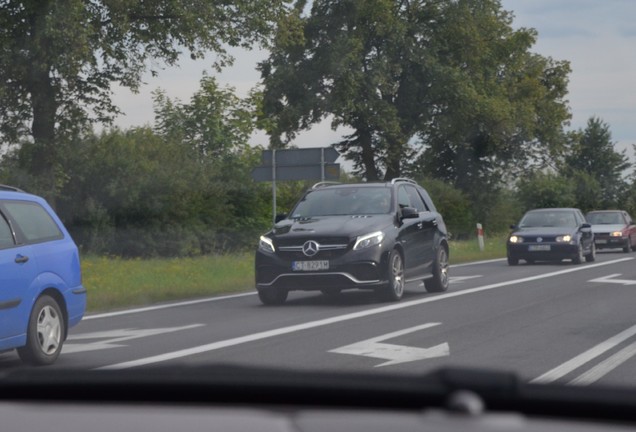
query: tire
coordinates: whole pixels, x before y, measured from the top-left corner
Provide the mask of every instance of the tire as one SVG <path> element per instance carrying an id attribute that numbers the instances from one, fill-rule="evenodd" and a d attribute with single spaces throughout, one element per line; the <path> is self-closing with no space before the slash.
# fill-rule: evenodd
<path id="1" fill-rule="evenodd" d="M 47 295 L 42 295 L 35 303 L 29 319 L 27 331 L 27 340 L 26 345 L 18 349 L 18 354 L 22 361 L 28 364 L 33 365 L 41 366 L 53 364 L 57 359 L 61 352 L 66 332 L 66 323 L 60 307 L 56 300 Z"/>
<path id="2" fill-rule="evenodd" d="M 269 289 L 258 289 L 258 295 L 261 302 L 265 305 L 280 305 L 284 304 L 287 299 L 288 295 L 288 291 L 284 289 L 271 288 Z"/>
<path id="3" fill-rule="evenodd" d="M 382 289 L 381 292 L 383 298 L 388 301 L 399 301 L 403 295 L 405 282 L 404 277 L 404 264 L 402 256 L 398 250 L 394 249 L 389 253 L 387 273 L 388 277 L 388 285 Z"/>
<path id="4" fill-rule="evenodd" d="M 329 287 L 327 288 L 323 288 L 320 290 L 322 294 L 326 297 L 330 299 L 335 299 L 339 298 L 341 293 L 341 289 L 339 288 L 333 287 Z"/>
<path id="5" fill-rule="evenodd" d="M 596 248 L 594 243 L 591 244 L 591 249 L 590 253 L 585 256 L 585 261 L 588 262 L 594 262 L 596 257 Z"/>
<path id="6" fill-rule="evenodd" d="M 513 266 L 514 266 L 518 265 L 519 261 L 519 259 L 508 255 L 507 258 L 508 265 Z"/>
<path id="7" fill-rule="evenodd" d="M 625 253 L 629 253 L 632 252 L 633 249 L 631 244 L 631 240 L 629 237 L 626 245 L 623 249 L 624 254 Z"/>
<path id="8" fill-rule="evenodd" d="M 448 290 L 449 284 L 448 267 L 449 269 L 448 254 L 447 249 L 442 245 L 440 245 L 437 251 L 433 269 L 433 277 L 424 281 L 425 289 L 429 292 L 443 292 Z"/>
<path id="9" fill-rule="evenodd" d="M 577 253 L 572 259 L 573 264 L 581 264 L 585 258 L 583 254 L 583 248 L 580 242 L 578 245 Z"/>

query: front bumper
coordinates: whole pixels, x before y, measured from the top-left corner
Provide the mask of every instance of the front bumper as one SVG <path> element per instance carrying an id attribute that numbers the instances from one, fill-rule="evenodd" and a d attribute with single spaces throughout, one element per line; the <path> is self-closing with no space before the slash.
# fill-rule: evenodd
<path id="1" fill-rule="evenodd" d="M 622 237 L 613 237 L 608 235 L 606 236 L 595 234 L 595 245 L 597 249 L 622 248 L 626 247 L 628 245 L 629 237 L 626 236 Z"/>
<path id="2" fill-rule="evenodd" d="M 507 248 L 508 256 L 515 259 L 520 259 L 536 261 L 551 261 L 567 259 L 573 259 L 578 253 L 578 244 L 562 243 L 554 243 L 528 243 L 514 244 L 508 243 Z"/>
<path id="3" fill-rule="evenodd" d="M 255 280 L 257 289 L 276 289 L 312 291 L 327 288 L 352 289 L 371 289 L 388 284 L 387 272 L 388 251 L 380 246 L 373 246 L 367 249 L 356 251 L 348 249 L 339 255 L 331 254 L 321 255 L 320 253 L 310 258 L 299 255 L 269 253 L 258 250 L 255 257 Z M 292 263 L 300 261 L 328 261 L 328 269 L 315 271 L 302 271 L 294 270 Z"/>

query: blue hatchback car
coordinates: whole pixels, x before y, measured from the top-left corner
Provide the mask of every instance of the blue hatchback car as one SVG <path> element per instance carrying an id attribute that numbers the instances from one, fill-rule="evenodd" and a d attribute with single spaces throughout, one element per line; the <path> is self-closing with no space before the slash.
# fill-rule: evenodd
<path id="1" fill-rule="evenodd" d="M 7 186 L 0 186 L 0 352 L 16 348 L 20 358 L 30 365 L 51 365 L 59 356 L 69 328 L 79 323 L 84 314 L 86 305 L 86 291 L 82 283 L 78 248 L 55 213 L 44 199 Z"/>

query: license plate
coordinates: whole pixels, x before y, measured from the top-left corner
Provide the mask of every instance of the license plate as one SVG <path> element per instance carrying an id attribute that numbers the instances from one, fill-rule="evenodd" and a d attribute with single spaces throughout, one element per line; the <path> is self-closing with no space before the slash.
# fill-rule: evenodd
<path id="1" fill-rule="evenodd" d="M 605 239 L 597 239 L 594 241 L 598 244 L 607 244 L 608 241 Z"/>
<path id="2" fill-rule="evenodd" d="M 312 261 L 292 261 L 292 271 L 312 271 L 329 270 L 329 260 L 314 260 Z"/>
<path id="3" fill-rule="evenodd" d="M 551 249 L 550 245 L 529 245 L 528 247 L 528 251 L 550 251 Z"/>

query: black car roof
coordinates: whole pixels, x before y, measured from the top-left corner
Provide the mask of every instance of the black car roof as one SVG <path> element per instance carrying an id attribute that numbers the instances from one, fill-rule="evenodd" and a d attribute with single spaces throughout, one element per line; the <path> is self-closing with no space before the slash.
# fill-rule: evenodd
<path id="1" fill-rule="evenodd" d="M 320 182 L 313 185 L 311 189 L 330 188 L 362 187 L 390 187 L 395 184 L 402 184 L 404 183 L 419 186 L 415 181 L 408 179 L 404 179 L 401 178 L 390 181 L 362 182 L 356 183 L 348 183 L 326 182 Z"/>

